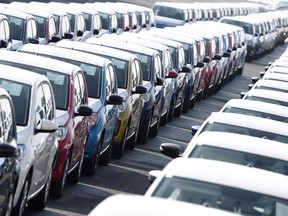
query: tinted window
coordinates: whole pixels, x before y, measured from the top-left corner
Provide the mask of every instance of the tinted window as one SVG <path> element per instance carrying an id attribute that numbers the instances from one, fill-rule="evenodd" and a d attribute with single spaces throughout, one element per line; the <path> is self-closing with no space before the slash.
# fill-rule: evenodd
<path id="1" fill-rule="evenodd" d="M 116 73 L 117 81 L 119 89 L 120 88 L 126 88 L 127 86 L 128 67 L 128 61 L 120 59 L 114 58 L 107 56 L 106 57 L 106 58 L 110 58 L 114 66 Z"/>
<path id="2" fill-rule="evenodd" d="M 138 58 L 141 64 L 141 65 L 143 80 L 149 81 L 151 78 L 151 71 L 152 57 L 144 54 L 139 53 L 135 53 L 135 54 Z"/>
<path id="3" fill-rule="evenodd" d="M 9 20 L 12 36 L 12 39 L 17 40 L 23 40 L 24 30 L 24 20 L 16 17 L 8 16 L 7 14 L 7 17 Z"/>
<path id="4" fill-rule="evenodd" d="M 108 30 L 110 25 L 109 24 L 111 18 L 110 18 L 109 14 L 106 14 L 101 12 L 99 13 L 100 15 L 102 26 L 103 29 L 107 29 Z"/>
<path id="5" fill-rule="evenodd" d="M 87 13 L 83 13 L 84 18 L 85 20 L 86 30 L 89 31 L 91 30 L 91 27 L 92 15 Z"/>
<path id="6" fill-rule="evenodd" d="M 0 86 L 8 91 L 12 99 L 15 109 L 16 115 L 17 125 L 21 126 L 25 126 L 28 124 L 29 114 L 30 108 L 29 110 L 30 104 L 31 86 L 13 81 L 0 78 Z"/>
<path id="7" fill-rule="evenodd" d="M 45 38 L 46 32 L 46 19 L 43 17 L 33 15 L 35 19 L 37 24 L 38 36 L 44 38 Z"/>
<path id="8" fill-rule="evenodd" d="M 69 20 L 70 22 L 71 32 L 74 32 L 75 28 L 75 15 L 71 14 L 68 14 Z"/>

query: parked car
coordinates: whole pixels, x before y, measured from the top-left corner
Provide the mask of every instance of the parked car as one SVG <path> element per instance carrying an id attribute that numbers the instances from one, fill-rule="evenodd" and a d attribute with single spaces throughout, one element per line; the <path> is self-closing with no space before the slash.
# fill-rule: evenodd
<path id="1" fill-rule="evenodd" d="M 147 88 L 147 92 L 145 96 L 144 108 L 143 109 L 140 121 L 140 126 L 139 128 L 141 132 L 138 136 L 138 142 L 144 144 L 145 144 L 148 139 L 149 134 L 153 137 L 157 136 L 159 128 L 162 113 L 165 101 L 164 94 L 165 87 L 164 83 L 166 78 L 162 72 L 162 63 L 160 55 L 158 51 L 145 47 L 138 45 L 124 43 L 126 42 L 108 40 L 104 38 L 90 38 L 85 41 L 85 43 L 99 45 L 107 47 L 115 48 L 135 54 L 138 58 L 141 64 L 143 80 L 143 85 Z"/>
<path id="2" fill-rule="evenodd" d="M 283 81 L 278 80 L 260 79 L 254 84 L 249 84 L 248 87 L 249 90 L 254 89 L 264 89 L 277 91 L 284 92 L 288 93 L 288 83 Z"/>
<path id="3" fill-rule="evenodd" d="M 0 49 L 11 50 L 12 48 L 12 43 L 11 30 L 8 18 L 4 15 L 0 14 L 0 45 Z"/>
<path id="4" fill-rule="evenodd" d="M 21 172 L 17 181 L 17 187 L 14 188 L 15 194 L 13 201 L 13 214 L 18 215 L 23 215 L 25 210 L 26 204 L 29 200 L 29 205 L 35 209 L 39 210 L 43 210 L 46 206 L 51 180 L 52 173 L 58 148 L 58 142 L 56 132 L 58 125 L 55 121 L 56 114 L 54 94 L 50 82 L 45 76 L 37 74 L 17 68 L 0 64 L 0 86 L 10 93 L 15 109 L 17 125 L 17 141 L 19 144 L 20 153 L 18 157 Z"/>
<path id="5" fill-rule="evenodd" d="M 37 25 L 37 29 L 39 40 L 39 44 L 49 44 L 50 42 L 54 43 L 62 39 L 61 37 L 57 36 L 56 25 L 55 19 L 52 13 L 47 12 L 42 10 L 36 10 L 30 7 L 29 8 L 29 4 L 16 2 L 12 2 L 6 7 L 26 13 L 31 14 L 35 19 Z"/>
<path id="6" fill-rule="evenodd" d="M 106 58 L 104 58 L 94 55 L 74 50 L 70 50 L 52 46 L 41 46 L 28 44 L 21 47 L 18 51 L 47 57 L 59 60 L 79 66 L 83 71 L 87 85 L 89 106 L 93 109 L 93 113 L 87 141 L 84 154 L 83 172 L 88 175 L 94 175 L 99 162 L 106 165 L 109 163 L 113 145 L 113 141 L 118 119 L 118 105 L 121 105 L 123 101 L 122 97 L 118 95 L 118 87 L 116 79 L 116 73 L 112 62 Z"/>
<path id="7" fill-rule="evenodd" d="M 13 202 L 17 185 L 17 181 L 20 173 L 20 169 L 18 157 L 19 151 L 17 147 L 17 143 L 16 116 L 14 109 L 13 102 L 10 95 L 4 88 L 0 88 L 0 117 L 1 121 L 0 126 L 1 129 L 0 134 L 0 173 L 1 177 L 0 182 L 0 193 L 2 198 L 0 205 L 0 215 L 11 215 L 13 206 Z"/>
<path id="8" fill-rule="evenodd" d="M 263 138 L 271 140 L 279 141 L 284 143 L 288 143 L 288 135 L 284 132 L 288 126 L 287 123 L 277 121 L 270 119 L 266 119 L 257 117 L 234 113 L 219 112 L 215 112 L 210 115 L 202 124 L 201 126 L 192 126 L 192 131 L 193 139 L 197 137 L 201 133 L 205 131 L 213 131 L 226 132 L 246 135 Z"/>
<path id="9" fill-rule="evenodd" d="M 133 150 L 136 144 L 139 130 L 140 120 L 144 104 L 144 96 L 147 90 L 143 85 L 143 80 L 140 62 L 136 55 L 116 49 L 78 42 L 64 41 L 60 41 L 55 45 L 58 47 L 82 51 L 98 55 L 104 57 L 109 58 L 114 65 L 116 71 L 116 75 L 119 95 L 125 99 L 119 109 L 119 118 L 113 144 L 112 155 L 116 158 L 121 158 L 123 155 L 125 147 Z"/>
<path id="10" fill-rule="evenodd" d="M 196 139 L 190 141 L 182 154 L 179 150 L 180 149 L 179 145 L 171 143 L 161 143 L 160 149 L 162 153 L 173 158 L 177 157 L 190 158 L 199 158 L 220 161 L 237 164 L 245 166 L 257 168 L 285 175 L 288 175 L 288 158 L 286 153 L 288 146 L 282 143 L 278 142 L 240 134 L 236 134 L 224 132 L 209 131 L 201 133 Z"/>
<path id="11" fill-rule="evenodd" d="M 167 216 L 171 216 L 176 214 L 180 214 L 184 216 L 193 212 L 193 214 L 204 216 L 208 216 L 212 215 L 217 216 L 234 216 L 237 214 L 234 214 L 216 209 L 208 208 L 202 206 L 189 203 L 178 202 L 173 200 L 169 200 L 160 198 L 150 197 L 146 197 L 141 195 L 121 194 L 117 194 L 109 197 L 104 200 L 95 207 L 88 215 L 89 216 L 133 216 L 135 215 L 142 216 L 158 214 L 164 214 Z M 111 206 L 116 207 L 111 209 Z"/>
<path id="12" fill-rule="evenodd" d="M 59 135 L 58 140 L 59 144 L 59 148 L 57 152 L 55 164 L 52 175 L 51 195 L 59 199 L 63 194 L 65 184 L 68 176 L 69 182 L 73 184 L 77 183 L 79 179 L 83 160 L 85 147 L 89 130 L 89 119 L 93 111 L 88 105 L 88 95 L 86 83 L 83 72 L 78 66 L 45 57 L 35 56 L 29 54 L 17 52 L 6 52 L 1 54 L 0 64 L 10 65 L 45 75 L 50 81 L 55 96 L 56 110 L 56 122 L 59 126 Z"/>
<path id="13" fill-rule="evenodd" d="M 177 158 L 168 163 L 162 171 L 154 172 L 150 171 L 149 176 L 151 180 L 157 177 L 144 195 L 147 197 L 156 197 L 197 204 L 210 208 L 214 208 L 240 214 L 249 215 L 253 215 L 266 214 L 271 215 L 273 211 L 278 211 L 283 208 L 287 207 L 288 201 L 288 197 L 282 187 L 287 180 L 287 176 L 256 168 L 219 161 L 205 159 L 191 158 Z"/>
<path id="14" fill-rule="evenodd" d="M 39 44 L 39 41 L 37 29 L 37 25 L 35 19 L 32 15 L 15 10 L 6 8 L 2 5 L 0 5 L 0 14 L 4 15 L 8 18 L 10 26 L 12 39 L 12 50 L 16 50 L 24 44 L 29 43 Z"/>

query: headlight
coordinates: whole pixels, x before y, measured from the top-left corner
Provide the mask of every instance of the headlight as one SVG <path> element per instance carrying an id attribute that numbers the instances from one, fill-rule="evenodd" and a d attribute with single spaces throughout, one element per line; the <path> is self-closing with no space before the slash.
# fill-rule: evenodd
<path id="1" fill-rule="evenodd" d="M 24 144 L 17 144 L 18 150 L 18 155 L 17 159 L 20 161 L 24 158 L 25 154 L 25 150 L 26 148 Z"/>
<path id="2" fill-rule="evenodd" d="M 92 127 L 98 123 L 99 119 L 100 118 L 98 113 L 93 112 L 91 116 L 89 116 L 88 122 L 88 126 L 91 127 Z"/>
<path id="3" fill-rule="evenodd" d="M 143 96 L 144 100 L 144 102 L 148 102 L 150 99 L 151 95 L 149 93 L 145 93 Z"/>
<path id="4" fill-rule="evenodd" d="M 64 140 L 67 134 L 67 127 L 65 126 L 59 126 L 57 131 L 56 132 L 56 133 L 58 137 L 57 136 L 58 140 L 59 141 L 60 141 Z"/>
<path id="5" fill-rule="evenodd" d="M 127 106 L 127 104 L 128 103 L 124 102 L 122 104 L 118 106 L 119 113 L 120 112 L 124 112 Z"/>

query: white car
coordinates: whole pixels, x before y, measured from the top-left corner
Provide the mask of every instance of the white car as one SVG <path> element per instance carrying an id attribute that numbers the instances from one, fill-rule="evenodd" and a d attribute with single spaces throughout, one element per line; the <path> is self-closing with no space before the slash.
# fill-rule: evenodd
<path id="1" fill-rule="evenodd" d="M 236 214 L 216 209 L 211 208 L 207 208 L 203 206 L 171 200 L 153 197 L 146 197 L 142 195 L 128 194 L 117 194 L 109 197 L 104 200 L 95 207 L 87 216 L 136 216 L 159 215 L 172 216 L 179 215 L 183 216 L 193 214 L 193 215 L 210 216 L 235 216 Z"/>
<path id="2" fill-rule="evenodd" d="M 279 80 L 259 79 L 253 86 L 253 84 L 249 84 L 248 87 L 249 91 L 251 89 L 266 89 L 271 90 L 284 92 L 288 93 L 288 82 L 283 81 Z"/>
<path id="3" fill-rule="evenodd" d="M 225 104 L 223 106 L 220 111 L 221 112 L 225 112 L 242 114 L 259 117 L 264 118 L 271 119 L 282 122 L 288 123 L 288 107 L 270 103 L 259 101 L 253 100 L 231 99 Z"/>
<path id="4" fill-rule="evenodd" d="M 252 83 L 254 84 L 259 80 L 262 78 L 264 80 L 276 80 L 286 82 L 288 82 L 288 78 L 287 74 L 281 73 L 266 73 L 268 72 L 264 73 L 266 74 L 260 75 L 262 77 L 252 77 Z"/>
<path id="5" fill-rule="evenodd" d="M 150 171 L 150 177 L 157 177 L 146 192 L 144 196 L 151 197 L 158 197 L 186 202 L 193 203 L 209 207 L 228 211 L 240 214 L 253 216 L 264 215 L 285 215 L 279 212 L 287 212 L 288 208 L 288 196 L 287 192 L 283 187 L 287 182 L 287 176 L 255 168 L 219 161 L 205 159 L 187 158 L 178 158 L 173 160 L 161 171 Z"/>
<path id="6" fill-rule="evenodd" d="M 46 204 L 50 186 L 52 174 L 53 161 L 55 160 L 56 151 L 58 150 L 58 140 L 55 131 L 59 128 L 55 121 L 56 112 L 55 105 L 55 101 L 53 91 L 49 80 L 44 76 L 24 70 L 4 65 L 0 65 L 0 86 L 5 89 L 10 93 L 16 111 L 17 127 L 17 141 L 21 150 L 19 158 L 21 172 L 19 178 L 14 198 L 14 207 L 13 212 L 17 215 L 23 215 L 27 200 L 30 205 L 39 210 L 43 210 Z"/>
<path id="7" fill-rule="evenodd" d="M 287 135 L 288 128 L 288 124 L 281 122 L 269 119 L 260 118 L 258 117 L 245 115 L 241 114 L 220 112 L 214 112 L 203 122 L 201 126 L 192 126 L 192 134 L 194 135 L 192 139 L 196 138 L 199 134 L 205 131 L 213 131 L 226 132 L 240 134 L 248 135 L 261 138 L 283 142 L 288 144 L 288 133 Z"/>
<path id="8" fill-rule="evenodd" d="M 208 159 L 238 164 L 262 169 L 286 175 L 288 175 L 288 156 L 286 152 L 288 151 L 288 146 L 280 142 L 273 141 L 255 137 L 240 134 L 236 134 L 224 132 L 207 131 L 200 134 L 197 138 L 190 141 L 184 152 L 180 155 L 180 146 L 172 143 L 165 143 L 161 144 L 160 149 L 164 155 L 173 157 L 196 158 Z"/>

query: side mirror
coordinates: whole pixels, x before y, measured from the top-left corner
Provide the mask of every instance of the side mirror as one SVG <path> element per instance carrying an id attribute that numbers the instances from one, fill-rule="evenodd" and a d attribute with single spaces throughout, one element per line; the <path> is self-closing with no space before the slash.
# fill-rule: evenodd
<path id="1" fill-rule="evenodd" d="M 240 99 L 243 99 L 247 92 L 241 92 L 240 95 Z"/>
<path id="2" fill-rule="evenodd" d="M 270 66 L 265 66 L 264 70 L 265 69 L 266 72 L 268 70 Z"/>
<path id="3" fill-rule="evenodd" d="M 242 42 L 242 46 L 245 46 L 245 42 Z"/>
<path id="4" fill-rule="evenodd" d="M 125 29 L 125 31 L 130 31 L 130 27 L 129 29 L 128 25 Z"/>
<path id="5" fill-rule="evenodd" d="M 29 38 L 28 41 L 29 43 L 34 44 L 39 44 L 39 40 L 35 38 Z"/>
<path id="6" fill-rule="evenodd" d="M 221 55 L 217 54 L 215 54 L 213 58 L 213 60 L 221 60 L 222 56 L 221 58 Z"/>
<path id="7" fill-rule="evenodd" d="M 36 132 L 48 133 L 55 132 L 58 130 L 58 124 L 50 120 L 44 119 L 42 119 L 39 124 L 35 127 Z"/>
<path id="8" fill-rule="evenodd" d="M 72 39 L 73 38 L 73 34 L 69 32 L 65 32 L 67 33 L 64 33 L 63 39 Z"/>
<path id="9" fill-rule="evenodd" d="M 248 83 L 248 90 L 251 90 L 253 88 L 254 84 L 250 83 L 249 85 Z"/>
<path id="10" fill-rule="evenodd" d="M 201 62 L 196 62 L 198 63 L 194 66 L 196 67 L 200 67 L 201 68 L 205 66 L 205 63 Z"/>
<path id="11" fill-rule="evenodd" d="M 115 28 L 113 28 L 112 31 L 112 33 L 117 33 L 117 29 Z"/>
<path id="12" fill-rule="evenodd" d="M 78 111 L 78 113 L 74 113 L 75 116 L 91 116 L 93 112 L 93 109 L 86 105 L 81 105 Z"/>
<path id="13" fill-rule="evenodd" d="M 83 36 L 84 32 L 80 30 L 78 31 L 77 32 L 77 37 L 79 37 Z"/>
<path id="14" fill-rule="evenodd" d="M 233 49 L 231 50 L 236 51 L 237 49 L 237 47 L 233 47 Z"/>
<path id="15" fill-rule="evenodd" d="M 57 36 L 52 36 L 52 38 L 48 41 L 51 42 L 55 42 L 55 43 L 61 40 L 61 38 Z"/>
<path id="16" fill-rule="evenodd" d="M 0 42 L 0 48 L 7 48 L 9 43 L 8 42 L 8 41 L 2 39 Z"/>
<path id="17" fill-rule="evenodd" d="M 12 145 L 4 143 L 1 143 L 0 146 L 0 157 L 15 157 L 19 154 L 18 153 L 17 147 L 15 147 Z"/>
<path id="18" fill-rule="evenodd" d="M 229 58 L 231 55 L 232 54 L 228 52 L 224 52 L 222 56 L 226 58 Z"/>
<path id="19" fill-rule="evenodd" d="M 137 26 L 135 25 L 134 24 L 132 29 L 137 29 Z"/>
<path id="20" fill-rule="evenodd" d="M 167 78 L 177 78 L 178 77 L 178 73 L 175 71 L 169 71 L 166 77 Z"/>
<path id="21" fill-rule="evenodd" d="M 261 77 L 252 77 L 252 84 L 255 84 L 260 78 Z"/>
<path id="22" fill-rule="evenodd" d="M 238 48 L 241 48 L 243 46 L 240 44 L 238 44 Z"/>
<path id="23" fill-rule="evenodd" d="M 262 71 L 258 74 L 260 74 L 260 78 L 264 78 L 262 77 L 264 76 L 266 72 L 264 71 Z"/>
<path id="24" fill-rule="evenodd" d="M 140 85 L 136 86 L 136 87 L 134 91 L 132 89 L 132 94 L 144 94 L 148 91 L 147 90 L 144 86 Z"/>
<path id="25" fill-rule="evenodd" d="M 98 35 L 100 31 L 98 29 L 94 29 L 93 31 L 93 35 Z"/>
<path id="26" fill-rule="evenodd" d="M 167 156 L 172 158 L 176 158 L 179 157 L 181 149 L 179 145 L 171 143 L 164 143 L 160 145 L 160 149 L 161 153 Z"/>
<path id="27" fill-rule="evenodd" d="M 149 173 L 148 178 L 151 183 L 154 182 L 154 181 L 157 177 L 161 175 L 162 172 L 159 170 L 153 170 L 149 171 Z"/>
<path id="28" fill-rule="evenodd" d="M 204 57 L 203 62 L 206 63 L 210 63 L 211 59 L 208 57 Z"/>
<path id="29" fill-rule="evenodd" d="M 111 105 L 121 105 L 123 102 L 123 97 L 120 97 L 122 96 L 116 94 L 112 94 L 112 96 L 111 94 L 106 102 L 106 104 Z"/>
<path id="30" fill-rule="evenodd" d="M 231 47 L 230 49 L 229 47 L 227 50 L 228 53 L 231 53 L 232 51 Z"/>
<path id="31" fill-rule="evenodd" d="M 255 37 L 259 37 L 258 33 L 255 33 L 254 35 Z"/>
<path id="32" fill-rule="evenodd" d="M 194 125 L 196 126 L 192 126 L 191 129 L 191 134 L 194 136 L 196 134 L 200 127 L 199 125 Z"/>
<path id="33" fill-rule="evenodd" d="M 147 26 L 148 25 L 144 24 L 143 23 L 142 28 L 147 28 Z"/>
<path id="34" fill-rule="evenodd" d="M 191 69 L 189 67 L 185 66 L 183 66 L 180 70 L 179 72 L 184 73 L 190 73 L 191 71 Z"/>
<path id="35" fill-rule="evenodd" d="M 163 78 L 159 77 L 156 78 L 156 83 L 154 84 L 161 86 L 164 84 L 165 80 Z"/>

